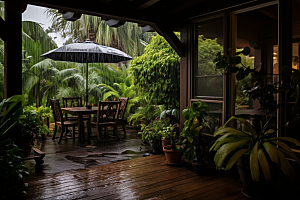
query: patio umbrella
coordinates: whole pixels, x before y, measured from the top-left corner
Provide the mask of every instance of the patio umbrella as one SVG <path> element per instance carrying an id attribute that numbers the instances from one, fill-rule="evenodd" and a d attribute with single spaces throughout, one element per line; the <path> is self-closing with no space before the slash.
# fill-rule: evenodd
<path id="1" fill-rule="evenodd" d="M 82 63 L 86 63 L 86 107 L 88 102 L 88 63 L 118 63 L 122 61 L 127 61 L 133 59 L 129 55 L 117 49 L 110 47 L 100 45 L 96 43 L 89 41 L 84 42 L 68 44 L 58 48 L 50 51 L 41 55 L 41 57 L 45 57 L 50 58 L 56 61 L 66 61 Z"/>

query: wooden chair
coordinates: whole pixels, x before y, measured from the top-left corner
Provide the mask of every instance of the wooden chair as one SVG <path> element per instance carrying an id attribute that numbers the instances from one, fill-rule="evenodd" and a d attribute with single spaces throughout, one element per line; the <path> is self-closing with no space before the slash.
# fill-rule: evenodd
<path id="1" fill-rule="evenodd" d="M 58 99 L 54 100 L 51 99 L 50 101 L 53 112 L 54 119 L 55 123 L 55 127 L 54 132 L 52 137 L 52 141 L 53 139 L 54 141 L 57 130 L 57 126 L 61 127 L 61 130 L 58 143 L 59 145 L 61 141 L 63 136 L 63 132 L 69 127 L 73 127 L 73 140 L 75 140 L 75 126 L 78 126 L 78 122 L 76 121 L 65 121 L 63 115 L 62 111 L 61 110 L 60 104 Z"/>
<path id="2" fill-rule="evenodd" d="M 62 97 L 63 105 L 64 108 L 71 107 L 82 107 L 82 98 L 81 96 L 79 97 Z M 78 120 L 78 116 L 69 116 L 67 115 L 69 114 L 65 113 L 65 120 L 68 121 Z M 88 127 L 89 122 L 90 124 L 91 116 L 89 115 L 83 115 L 83 121 L 86 121 Z M 70 132 L 66 127 L 66 134 L 70 134 Z"/>
<path id="3" fill-rule="evenodd" d="M 124 132 L 126 135 L 126 120 L 125 122 L 124 117 L 126 109 L 129 99 L 129 96 L 128 98 L 120 97 L 119 96 L 119 101 L 121 102 L 120 106 L 120 110 L 118 123 L 121 124 Z"/>
<path id="4" fill-rule="evenodd" d="M 80 107 L 84 106 L 82 104 L 82 97 L 62 97 L 63 105 L 64 108 L 71 107 Z M 78 116 L 68 116 L 66 112 L 65 115 L 65 119 L 66 121 L 73 120 L 77 120 L 78 118 Z M 90 120 L 90 115 L 84 115 L 83 118 L 83 120 Z"/>
<path id="5" fill-rule="evenodd" d="M 99 101 L 98 108 L 97 117 L 97 121 L 95 122 L 91 122 L 90 125 L 92 126 L 96 126 L 98 139 L 100 142 L 101 129 L 104 128 L 105 128 L 105 135 L 107 135 L 107 128 L 110 127 L 114 127 L 114 133 L 119 139 L 119 135 L 117 127 L 119 118 L 119 113 L 121 101 Z"/>

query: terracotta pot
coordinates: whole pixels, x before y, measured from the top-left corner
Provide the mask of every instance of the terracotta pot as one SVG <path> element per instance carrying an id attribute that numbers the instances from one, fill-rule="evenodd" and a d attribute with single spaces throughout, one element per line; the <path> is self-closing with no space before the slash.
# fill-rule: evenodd
<path id="1" fill-rule="evenodd" d="M 166 159 L 169 165 L 170 164 L 177 164 L 181 163 L 182 155 L 182 153 L 178 150 L 175 151 L 166 149 L 171 147 L 171 145 L 166 145 L 168 146 L 164 146 L 163 148 L 164 154 L 165 152 Z M 180 147 L 179 145 L 176 146 Z"/>
<path id="2" fill-rule="evenodd" d="M 192 165 L 193 167 L 194 173 L 201 175 L 205 175 L 207 171 L 208 164 L 204 163 L 206 164 L 197 164 L 193 162 L 192 161 Z"/>
<path id="3" fill-rule="evenodd" d="M 17 143 L 17 146 L 24 151 L 23 152 L 25 158 L 29 156 L 31 151 L 32 146 L 31 145 L 30 143 L 32 142 L 29 140 L 25 141 L 21 141 L 18 145 Z"/>
<path id="4" fill-rule="evenodd" d="M 144 121 L 146 120 L 140 120 L 140 124 L 144 124 Z"/>
<path id="5" fill-rule="evenodd" d="M 260 196 L 264 193 L 268 194 L 274 193 L 276 189 L 276 180 L 278 180 L 277 167 L 278 166 L 274 163 L 269 162 L 269 166 L 271 171 L 271 181 L 269 184 L 264 178 L 263 172 L 260 169 L 260 174 L 261 180 L 258 182 L 254 182 L 252 179 L 250 168 L 249 160 L 249 156 L 242 156 L 237 160 L 236 164 L 238 167 L 238 169 L 242 186 L 242 191 L 241 189 L 242 194 L 248 198 L 256 198 Z"/>
<path id="6" fill-rule="evenodd" d="M 164 146 L 171 145 L 171 140 L 164 139 L 160 139 L 162 140 L 162 150 Z"/>

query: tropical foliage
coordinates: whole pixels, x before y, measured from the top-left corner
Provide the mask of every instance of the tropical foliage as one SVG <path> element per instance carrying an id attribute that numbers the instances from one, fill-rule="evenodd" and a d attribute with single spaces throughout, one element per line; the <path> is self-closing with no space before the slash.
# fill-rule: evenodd
<path id="1" fill-rule="evenodd" d="M 153 37 L 149 45 L 145 49 L 145 53 L 141 56 L 134 59 L 131 63 L 131 67 L 134 80 L 134 83 L 141 93 L 142 95 L 147 96 L 151 103 L 157 105 L 161 104 L 165 104 L 168 109 L 179 108 L 179 95 L 180 83 L 179 76 L 180 72 L 179 68 L 180 62 L 180 58 L 175 51 L 162 36 L 158 35 Z"/>
<path id="2" fill-rule="evenodd" d="M 267 119 L 268 114 L 274 113 L 263 126 L 261 130 L 257 130 L 248 122 L 242 118 L 231 117 L 225 124 L 224 126 L 215 131 L 214 136 L 220 136 L 213 145 L 210 150 L 217 151 L 214 160 L 218 169 L 220 169 L 226 162 L 226 166 L 225 170 L 230 170 L 233 166 L 243 155 L 249 160 L 252 179 L 255 181 L 260 181 L 260 170 L 262 171 L 265 179 L 269 182 L 271 179 L 270 165 L 276 164 L 290 180 L 295 180 L 296 175 L 286 156 L 293 158 L 296 162 L 300 164 L 300 161 L 290 148 L 286 143 L 293 143 L 297 146 L 300 146 L 300 144 L 296 139 L 288 137 L 276 137 L 276 132 L 280 127 L 276 131 L 272 127 L 276 128 L 276 122 L 272 121 L 272 118 L 278 107 L 274 98 L 274 94 L 281 92 L 287 92 L 291 90 L 293 83 L 290 79 L 275 83 L 270 82 L 269 74 L 262 69 L 256 70 L 251 68 L 251 66 L 245 66 L 242 62 L 242 58 L 238 55 L 242 54 L 246 56 L 250 54 L 250 48 L 246 47 L 241 51 L 237 52 L 234 57 L 218 54 L 215 60 L 217 68 L 222 69 L 227 73 L 236 73 L 237 80 L 242 80 L 246 78 L 251 74 L 249 83 L 244 85 L 245 93 L 253 100 L 258 99 Z M 225 126 L 232 120 L 236 120 L 241 122 L 245 126 L 245 130 L 239 130 L 235 128 Z M 235 65 L 240 65 L 243 67 L 235 67 Z M 298 118 L 291 120 L 294 121 Z M 288 126 L 289 122 L 285 125 Z"/>
<path id="3" fill-rule="evenodd" d="M 51 18 L 52 24 L 51 28 L 46 32 L 54 32 L 59 33 L 65 38 L 69 38 L 67 43 L 77 42 L 81 42 L 87 39 L 94 41 L 102 45 L 109 46 L 119 49 L 127 53 L 133 57 L 143 54 L 145 46 L 145 44 L 149 43 L 151 39 L 151 35 L 155 35 L 155 33 L 148 33 L 142 32 L 142 29 L 135 23 L 127 22 L 120 27 L 116 28 L 110 27 L 106 25 L 104 20 L 99 17 L 88 15 L 83 14 L 80 19 L 74 22 L 64 20 L 64 19 L 61 13 L 54 9 L 47 9 L 47 15 Z"/>
<path id="4" fill-rule="evenodd" d="M 24 189 L 24 184 L 23 177 L 28 174 L 28 170 L 24 164 L 24 156 L 22 152 L 13 142 L 9 137 L 14 138 L 14 136 L 11 131 L 14 126 L 21 123 L 21 122 L 25 117 L 23 114 L 23 108 L 22 104 L 24 100 L 23 95 L 16 95 L 7 99 L 3 99 L 0 104 L 0 112 L 5 114 L 0 117 L 0 174 L 1 178 L 0 181 L 0 185 L 1 199 L 3 196 L 9 199 L 15 199 L 18 194 L 22 192 L 25 193 Z M 6 106 L 6 112 L 4 113 L 4 109 Z"/>
<path id="5" fill-rule="evenodd" d="M 276 131 L 269 127 L 274 124 L 267 122 L 259 134 L 245 119 L 241 118 L 231 117 L 225 124 L 224 126 L 217 130 L 214 134 L 215 137 L 220 136 L 211 148 L 210 150 L 218 151 L 217 152 L 214 159 L 218 170 L 221 168 L 226 159 L 226 171 L 231 169 L 240 157 L 244 155 L 250 155 L 250 167 L 252 179 L 255 181 L 260 181 L 260 169 L 261 169 L 265 178 L 268 182 L 271 180 L 270 163 L 268 159 L 277 164 L 286 176 L 291 180 L 295 180 L 296 175 L 294 169 L 284 155 L 288 155 L 300 164 L 300 160 L 284 142 L 291 142 L 300 147 L 300 143 L 295 139 L 287 137 L 276 137 Z M 232 120 L 237 120 L 244 124 L 248 131 L 244 131 L 225 126 Z"/>
<path id="6" fill-rule="evenodd" d="M 181 144 L 184 144 L 182 148 L 178 148 L 183 154 L 183 155 L 187 160 L 192 161 L 197 155 L 197 160 L 198 164 L 202 164 L 204 162 L 203 157 L 204 152 L 205 148 L 205 144 L 202 140 L 202 130 L 206 130 L 206 132 L 210 133 L 210 127 L 208 123 L 207 112 L 210 109 L 206 103 L 199 100 L 198 102 L 193 102 L 190 108 L 189 106 L 181 112 L 185 120 L 184 127 L 180 135 L 182 136 Z M 172 143 L 172 149 L 176 151 L 176 147 L 175 143 Z"/>
<path id="7" fill-rule="evenodd" d="M 220 70 L 216 70 L 215 67 L 215 63 L 213 62 L 216 54 L 223 51 L 223 47 L 217 43 L 217 38 L 213 39 L 208 39 L 203 36 L 204 35 L 199 35 L 198 38 L 198 74 L 199 76 L 216 75 L 222 75 L 222 71 Z"/>
<path id="8" fill-rule="evenodd" d="M 0 135 L 0 175 L 1 177 L 0 182 L 0 186 L 1 198 L 5 197 L 8 199 L 18 199 L 20 193 L 26 193 L 23 187 L 28 185 L 24 183 L 23 177 L 28 175 L 28 170 L 24 162 L 22 150 L 14 144 L 12 140 L 8 138 L 1 134 Z"/>

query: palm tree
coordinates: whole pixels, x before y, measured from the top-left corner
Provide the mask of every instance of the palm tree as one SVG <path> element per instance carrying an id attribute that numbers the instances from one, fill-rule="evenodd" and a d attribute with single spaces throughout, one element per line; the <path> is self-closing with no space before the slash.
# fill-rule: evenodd
<path id="1" fill-rule="evenodd" d="M 135 23 L 127 22 L 122 26 L 118 28 L 114 28 L 107 26 L 103 20 L 99 17 L 88 15 L 83 14 L 81 18 L 74 22 L 66 21 L 58 11 L 53 9 L 48 9 L 46 12 L 48 17 L 51 18 L 52 24 L 51 28 L 47 31 L 60 33 L 64 38 L 70 37 L 67 41 L 67 43 L 78 42 L 84 41 L 85 39 L 89 39 L 98 43 L 102 45 L 109 46 L 119 49 L 134 57 L 137 56 L 142 55 L 144 51 L 145 44 L 149 43 L 151 39 L 151 35 L 156 35 L 156 33 L 144 33 L 140 27 Z M 143 42 L 140 41 L 143 40 Z"/>
<path id="2" fill-rule="evenodd" d="M 41 59 L 40 55 L 52 49 L 57 48 L 57 45 L 38 23 L 30 21 L 22 21 L 22 35 L 23 57 L 22 63 L 23 67 L 23 86 L 24 84 L 23 92 L 26 96 L 29 104 L 35 102 L 37 106 L 40 106 L 43 98 L 51 91 L 51 96 L 54 92 L 50 89 L 55 86 L 55 78 L 57 77 L 58 71 L 56 68 L 56 64 L 53 60 L 42 58 Z"/>
<path id="3" fill-rule="evenodd" d="M 62 83 L 60 87 L 58 88 L 58 92 L 57 97 L 70 96 L 85 96 L 86 90 L 85 91 L 86 85 L 86 79 L 85 64 L 80 64 L 76 63 L 76 65 L 77 73 L 73 73 L 66 77 L 62 79 Z M 88 81 L 88 90 L 89 94 L 90 102 L 96 102 L 101 98 L 102 92 L 99 86 L 97 85 L 101 83 L 102 79 L 97 73 L 91 70 L 89 70 Z"/>
<path id="4" fill-rule="evenodd" d="M 116 97 L 114 98 L 119 99 L 119 97 L 129 97 L 129 100 L 126 109 L 125 113 L 125 117 L 128 117 L 131 107 L 133 106 L 140 101 L 140 95 L 139 97 L 136 91 L 135 86 L 136 85 L 132 84 L 129 86 L 128 86 L 124 83 L 114 83 L 113 85 L 117 87 L 117 89 L 115 89 L 112 87 L 105 84 L 101 84 L 98 86 L 102 86 L 100 87 L 105 88 L 106 92 L 103 94 L 103 98 L 101 99 L 105 100 L 109 98 Z"/>

